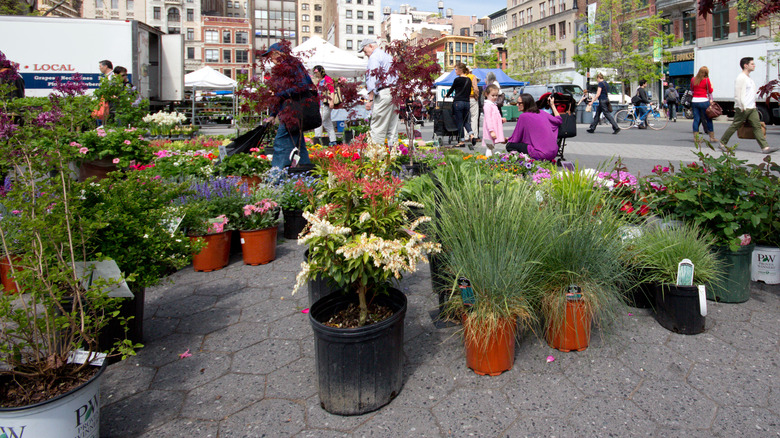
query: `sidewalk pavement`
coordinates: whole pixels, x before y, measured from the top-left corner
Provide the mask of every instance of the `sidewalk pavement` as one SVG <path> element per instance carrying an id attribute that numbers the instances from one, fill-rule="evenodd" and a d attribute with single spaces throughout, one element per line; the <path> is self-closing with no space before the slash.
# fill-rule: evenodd
<path id="1" fill-rule="evenodd" d="M 102 387 L 101 436 L 108 437 L 499 437 L 592 437 L 609 436 L 764 437 L 780 436 L 780 285 L 753 283 L 751 300 L 741 304 L 708 303 L 706 332 L 694 336 L 676 335 L 659 326 L 648 310 L 628 308 L 612 326 L 595 328 L 590 348 L 582 352 L 561 353 L 526 333 L 518 343 L 514 368 L 498 377 L 478 376 L 467 368 L 458 328 L 436 329 L 427 313 L 436 307 L 427 264 L 403 280 L 400 288 L 408 297 L 404 349 L 406 358 L 403 389 L 394 401 L 376 412 L 350 417 L 332 416 L 320 408 L 317 394 L 313 334 L 304 310 L 310 306 L 305 292 L 290 295 L 305 248 L 280 238 L 275 262 L 262 266 L 244 266 L 239 253 L 232 256 L 229 267 L 210 273 L 199 273 L 188 267 L 172 275 L 163 285 L 147 289 L 144 326 L 145 347 L 134 357 L 108 367 Z M 192 356 L 179 358 L 187 350 Z"/>

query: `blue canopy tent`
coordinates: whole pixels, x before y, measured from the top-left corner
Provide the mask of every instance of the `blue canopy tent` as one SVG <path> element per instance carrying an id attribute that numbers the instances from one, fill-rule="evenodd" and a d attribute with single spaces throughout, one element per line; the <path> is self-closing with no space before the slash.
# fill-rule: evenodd
<path id="1" fill-rule="evenodd" d="M 478 80 L 478 85 L 483 86 L 485 85 L 485 78 L 488 72 L 492 72 L 494 73 L 499 84 L 503 87 L 511 87 L 528 85 L 530 82 L 517 81 L 506 74 L 503 70 L 496 68 L 490 69 L 484 68 L 476 68 L 471 71 Z M 457 75 L 454 69 L 445 76 L 441 77 L 435 81 L 435 86 L 451 86 L 457 76 Z"/>

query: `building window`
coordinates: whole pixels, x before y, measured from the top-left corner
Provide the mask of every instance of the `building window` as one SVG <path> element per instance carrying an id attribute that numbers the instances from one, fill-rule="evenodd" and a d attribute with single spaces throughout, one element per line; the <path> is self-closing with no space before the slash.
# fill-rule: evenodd
<path id="1" fill-rule="evenodd" d="M 301 16 L 301 20 L 304 21 L 310 21 L 309 16 L 308 14 L 302 14 Z"/>
<path id="2" fill-rule="evenodd" d="M 455 58 L 455 63 L 460 63 L 461 61 L 461 55 L 456 55 Z"/>
<path id="3" fill-rule="evenodd" d="M 117 10 L 119 7 L 119 0 L 111 0 L 111 8 Z"/>
<path id="4" fill-rule="evenodd" d="M 374 12 L 372 11 L 368 11 L 367 14 L 367 19 L 370 20 L 374 20 Z"/>
<path id="5" fill-rule="evenodd" d="M 226 44 L 230 44 L 231 42 L 231 31 L 229 30 L 223 30 L 222 33 L 222 43 Z"/>
<path id="6" fill-rule="evenodd" d="M 231 54 L 231 50 L 225 49 L 223 49 L 223 62 L 226 63 L 231 63 L 231 58 L 232 58 Z"/>
<path id="7" fill-rule="evenodd" d="M 566 55 L 566 49 L 563 49 L 559 51 L 559 61 L 561 65 L 565 64 L 567 62 Z"/>
<path id="8" fill-rule="evenodd" d="M 566 23 L 567 22 L 563 21 L 558 23 L 558 35 L 559 39 L 565 39 L 566 37 Z"/>
<path id="9" fill-rule="evenodd" d="M 517 14 L 512 14 L 512 26 L 513 28 L 518 26 Z"/>
<path id="10" fill-rule="evenodd" d="M 134 0 L 126 0 L 126 10 L 131 12 L 134 11 Z"/>
<path id="11" fill-rule="evenodd" d="M 230 69 L 224 69 L 223 74 L 228 77 L 230 78 L 232 73 L 232 70 Z"/>
<path id="12" fill-rule="evenodd" d="M 317 11 L 321 11 L 322 9 L 322 5 L 320 4 L 315 4 L 314 6 L 314 10 Z"/>
<path id="13" fill-rule="evenodd" d="M 309 4 L 307 3 L 302 3 L 301 6 L 301 10 L 309 10 Z"/>
<path id="14" fill-rule="evenodd" d="M 233 17 L 233 14 L 229 12 L 228 14 L 227 12 L 227 17 Z"/>
<path id="15" fill-rule="evenodd" d="M 358 25 L 357 28 L 357 34 L 363 34 L 364 32 L 364 27 L 362 25 Z"/>
<path id="16" fill-rule="evenodd" d="M 519 14 L 519 25 L 521 26 L 525 24 L 525 18 L 524 11 L 520 11 Z M 513 14 L 513 18 L 514 26 L 512 27 L 516 27 L 517 25 L 518 20 L 516 19 L 515 14 Z"/>
<path id="17" fill-rule="evenodd" d="M 353 41 L 351 40 L 346 40 L 346 49 L 349 50 L 353 50 Z"/>
<path id="18" fill-rule="evenodd" d="M 748 36 L 756 34 L 756 21 L 752 19 L 754 17 L 750 16 L 746 20 L 738 22 L 738 36 Z"/>
<path id="19" fill-rule="evenodd" d="M 235 1 L 234 4 L 234 8 L 236 9 L 240 9 L 240 3 L 239 1 Z"/>
<path id="20" fill-rule="evenodd" d="M 187 34 L 186 34 L 188 42 L 189 41 L 193 41 L 194 39 L 194 29 L 192 28 L 188 28 L 187 30 Z"/>
<path id="21" fill-rule="evenodd" d="M 193 47 L 188 47 L 187 50 L 187 59 L 195 59 L 195 48 Z"/>
<path id="22" fill-rule="evenodd" d="M 314 31 L 318 34 L 322 34 L 322 26 L 315 26 Z"/>
<path id="23" fill-rule="evenodd" d="M 530 23 L 533 21 L 533 17 L 532 8 L 528 8 L 526 11 L 528 19 L 528 23 Z"/>
<path id="24" fill-rule="evenodd" d="M 370 35 L 374 35 L 374 26 L 368 26 L 367 31 L 368 34 Z"/>
<path id="25" fill-rule="evenodd" d="M 554 24 L 550 25 L 549 26 L 549 33 L 552 40 L 554 40 L 556 37 L 556 25 Z"/>
<path id="26" fill-rule="evenodd" d="M 205 42 L 208 43 L 219 43 L 219 35 L 218 31 L 214 30 L 206 30 L 205 33 Z"/>
<path id="27" fill-rule="evenodd" d="M 218 63 L 219 61 L 219 50 L 217 49 L 205 49 L 205 62 L 210 63 Z"/>
<path id="28" fill-rule="evenodd" d="M 308 41 L 309 39 L 309 37 L 308 36 L 304 36 L 303 38 L 302 36 L 302 43 Z"/>
<path id="29" fill-rule="evenodd" d="M 346 10 L 345 15 L 346 13 L 346 18 L 351 19 L 353 17 L 352 10 Z"/>
<path id="30" fill-rule="evenodd" d="M 723 40 L 728 38 L 729 30 L 729 12 L 727 8 L 722 8 L 713 12 L 713 40 Z"/>
<path id="31" fill-rule="evenodd" d="M 363 11 L 359 10 L 358 12 L 357 10 L 357 19 L 361 19 L 362 21 L 363 17 Z"/>
<path id="32" fill-rule="evenodd" d="M 238 44 L 247 44 L 248 42 L 248 33 L 244 31 L 237 31 L 235 35 L 235 43 Z"/>
<path id="33" fill-rule="evenodd" d="M 373 5 L 374 3 L 374 1 L 372 0 L 368 0 L 367 3 L 369 5 Z"/>
<path id="34" fill-rule="evenodd" d="M 346 33 L 348 34 L 352 34 L 353 32 L 353 26 L 351 25 L 346 25 Z"/>
<path id="35" fill-rule="evenodd" d="M 310 32 L 310 26 L 306 25 L 303 25 L 301 30 L 303 31 L 301 32 L 308 32 L 306 33 Z"/>
<path id="36" fill-rule="evenodd" d="M 549 15 L 554 15 L 555 13 L 555 0 L 548 0 L 548 9 Z"/>
<path id="37" fill-rule="evenodd" d="M 545 18 L 545 3 L 543 2 L 539 4 L 539 8 L 540 14 L 539 12 L 540 18 L 540 19 Z"/>
<path id="38" fill-rule="evenodd" d="M 468 46 L 468 53 L 474 53 L 474 45 L 473 43 L 469 43 Z"/>
<path id="39" fill-rule="evenodd" d="M 363 4 L 362 0 L 356 0 L 356 3 L 359 4 Z"/>
<path id="40" fill-rule="evenodd" d="M 161 20 L 161 8 L 159 7 L 153 7 L 153 19 L 157 20 Z M 102 5 L 102 0 L 101 1 L 100 0 L 101 4 Z M 103 7 L 101 5 L 101 10 L 102 8 Z"/>
<path id="41" fill-rule="evenodd" d="M 168 10 L 167 17 L 167 21 L 170 22 L 180 22 L 181 20 L 180 13 L 178 9 L 176 8 L 172 8 Z"/>
<path id="42" fill-rule="evenodd" d="M 96 8 L 97 10 L 101 10 L 104 9 L 104 5 L 103 0 L 96 0 L 95 2 Z"/>
<path id="43" fill-rule="evenodd" d="M 459 42 L 455 42 L 455 52 L 461 52 L 461 43 Z"/>
<path id="44" fill-rule="evenodd" d="M 322 22 L 322 16 L 320 15 L 315 15 L 314 18 L 314 22 Z"/>
<path id="45" fill-rule="evenodd" d="M 244 50 L 236 50 L 235 54 L 236 62 L 237 63 L 246 64 L 248 61 L 248 51 Z"/>
<path id="46" fill-rule="evenodd" d="M 188 22 L 192 22 L 195 21 L 194 18 L 194 9 L 187 9 L 187 20 Z"/>
<path id="47" fill-rule="evenodd" d="M 559 12 L 563 12 L 566 11 L 566 0 L 559 0 L 559 4 L 558 8 Z"/>
<path id="48" fill-rule="evenodd" d="M 694 44 L 696 40 L 696 12 L 693 10 L 683 12 L 683 18 L 682 22 L 683 28 L 683 40 L 684 44 Z"/>

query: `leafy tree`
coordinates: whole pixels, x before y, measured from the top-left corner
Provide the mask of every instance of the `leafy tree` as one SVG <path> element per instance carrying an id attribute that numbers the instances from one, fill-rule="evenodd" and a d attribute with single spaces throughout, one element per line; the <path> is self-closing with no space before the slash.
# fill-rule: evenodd
<path id="1" fill-rule="evenodd" d="M 0 15 L 27 15 L 32 13 L 35 9 L 36 1 L 34 0 L 0 0 Z"/>
<path id="2" fill-rule="evenodd" d="M 507 40 L 508 64 L 508 69 L 510 76 L 521 78 L 532 83 L 547 83 L 553 73 L 547 67 L 550 60 L 550 52 L 560 50 L 560 46 L 549 34 L 546 30 L 532 29 L 522 29 Z"/>
<path id="3" fill-rule="evenodd" d="M 669 47 L 678 43 L 673 35 L 665 33 L 661 27 L 670 21 L 661 17 L 660 11 L 654 14 L 644 13 L 647 9 L 646 0 L 603 0 L 598 3 L 595 15 L 586 32 L 578 35 L 576 42 L 580 52 L 572 58 L 578 63 L 580 73 L 584 74 L 589 68 L 609 68 L 615 70 L 615 79 L 627 83 L 641 79 L 652 81 L 660 78 L 661 70 L 658 63 L 653 61 L 653 48 L 656 41 L 664 47 Z"/>
<path id="4" fill-rule="evenodd" d="M 780 0 L 737 0 L 737 7 L 740 14 L 740 18 L 744 18 L 748 16 L 753 17 L 756 21 L 765 18 L 769 18 L 780 14 Z M 699 13 L 703 18 L 712 13 L 718 5 L 729 7 L 729 0 L 699 0 Z"/>
<path id="5" fill-rule="evenodd" d="M 488 40 L 484 42 L 475 45 L 475 64 L 476 68 L 498 68 L 498 52 Z"/>

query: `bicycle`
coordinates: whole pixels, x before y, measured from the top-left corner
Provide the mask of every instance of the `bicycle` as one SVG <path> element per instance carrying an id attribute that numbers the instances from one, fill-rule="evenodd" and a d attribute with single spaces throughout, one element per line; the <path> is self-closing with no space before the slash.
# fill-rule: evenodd
<path id="1" fill-rule="evenodd" d="M 646 122 L 649 128 L 655 130 L 662 130 L 667 126 L 668 120 L 666 117 L 653 101 L 648 111 L 643 117 L 638 117 L 636 111 L 636 107 L 632 105 L 629 105 L 628 109 L 618 111 L 615 116 L 615 121 L 621 129 L 629 129 L 633 127 L 639 127 L 641 122 Z"/>

